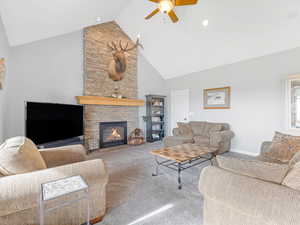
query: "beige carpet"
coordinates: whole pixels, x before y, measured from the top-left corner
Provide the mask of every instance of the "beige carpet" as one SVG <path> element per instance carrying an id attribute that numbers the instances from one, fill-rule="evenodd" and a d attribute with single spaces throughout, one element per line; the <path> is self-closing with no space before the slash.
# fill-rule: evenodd
<path id="1" fill-rule="evenodd" d="M 202 207 L 203 201 L 197 187 L 200 173 L 202 168 L 210 164 L 209 162 L 205 163 L 200 166 L 185 170 L 182 175 L 183 181 L 183 190 L 177 190 L 177 173 L 167 168 L 162 168 L 160 177 L 152 177 L 152 173 L 155 165 L 153 156 L 148 152 L 161 147 L 161 142 L 133 147 L 117 148 L 113 150 L 99 150 L 89 155 L 90 158 L 103 158 L 107 164 L 110 176 L 110 180 L 107 189 L 107 202 L 108 210 L 103 222 L 96 225 L 202 225 Z"/>

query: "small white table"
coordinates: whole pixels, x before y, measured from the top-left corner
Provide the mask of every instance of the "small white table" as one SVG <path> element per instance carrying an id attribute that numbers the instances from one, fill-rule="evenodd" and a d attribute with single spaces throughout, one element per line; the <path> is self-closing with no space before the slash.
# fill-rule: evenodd
<path id="1" fill-rule="evenodd" d="M 90 225 L 89 219 L 90 221 L 89 198 L 89 192 L 87 184 L 81 176 L 74 176 L 65 178 L 41 184 L 40 200 L 39 198 L 40 208 L 40 225 L 44 225 L 44 217 L 47 212 L 53 211 L 63 207 L 68 206 L 82 200 L 87 200 L 88 204 L 87 209 L 87 221 L 86 225 Z M 77 193 L 82 191 L 82 195 L 72 200 L 63 202 L 55 207 L 50 208 L 46 208 L 45 205 L 46 202 L 52 200 L 74 193 Z"/>

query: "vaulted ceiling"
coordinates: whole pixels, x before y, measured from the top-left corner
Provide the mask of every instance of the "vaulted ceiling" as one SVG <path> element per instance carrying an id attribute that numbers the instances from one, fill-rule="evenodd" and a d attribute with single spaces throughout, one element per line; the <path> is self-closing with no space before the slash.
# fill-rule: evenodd
<path id="1" fill-rule="evenodd" d="M 94 25 L 97 17 L 101 17 L 101 22 L 107 22 L 115 19 L 130 0 L 51 0 L 0 0 L 0 12 L 8 37 L 10 44 L 14 46 L 23 44 L 68 33 L 79 30 L 87 26 Z"/>
<path id="2" fill-rule="evenodd" d="M 175 11 L 180 19 L 179 23 L 174 24 L 165 16 L 160 14 L 145 22 L 144 17 L 157 7 L 146 0 L 115 0 L 111 1 L 95 0 L 28 0 L 24 1 L 16 0 L 0 0 L 0 11 L 8 36 L 11 45 L 19 45 L 75 31 L 96 23 L 96 17 L 101 17 L 101 22 L 116 20 L 123 29 L 134 40 L 138 34 L 141 34 L 142 42 L 145 48 L 142 53 L 145 57 L 161 74 L 165 78 L 170 78 L 223 65 L 274 53 L 300 46 L 300 0 L 229 0 L 225 1 L 215 0 L 200 0 L 196 6 L 177 7 Z M 206 28 L 201 23 L 207 19 L 209 24 Z"/>

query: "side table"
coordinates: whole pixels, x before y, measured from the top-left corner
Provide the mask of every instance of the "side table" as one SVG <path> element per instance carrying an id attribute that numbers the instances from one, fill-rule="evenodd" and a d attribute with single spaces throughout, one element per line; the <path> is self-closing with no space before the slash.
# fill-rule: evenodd
<path id="1" fill-rule="evenodd" d="M 39 201 L 40 211 L 40 225 L 44 225 L 44 218 L 46 213 L 74 204 L 82 200 L 87 200 L 88 205 L 87 206 L 87 221 L 86 225 L 90 225 L 90 221 L 89 198 L 89 192 L 87 184 L 81 176 L 73 176 L 49 182 L 41 184 L 41 189 Z M 57 199 L 61 197 L 75 193 L 77 193 L 82 191 L 82 195 L 72 200 L 62 202 L 51 208 L 46 208 L 45 203 L 51 200 Z"/>

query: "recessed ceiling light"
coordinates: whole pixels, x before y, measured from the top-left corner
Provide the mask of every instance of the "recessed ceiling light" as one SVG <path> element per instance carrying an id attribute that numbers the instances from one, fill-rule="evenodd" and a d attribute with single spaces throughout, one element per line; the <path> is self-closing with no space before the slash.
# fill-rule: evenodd
<path id="1" fill-rule="evenodd" d="M 209 23 L 209 21 L 207 19 L 202 21 L 202 25 L 205 27 L 207 27 Z"/>
<path id="2" fill-rule="evenodd" d="M 102 18 L 100 17 L 96 17 L 96 22 L 101 22 L 102 20 Z"/>

